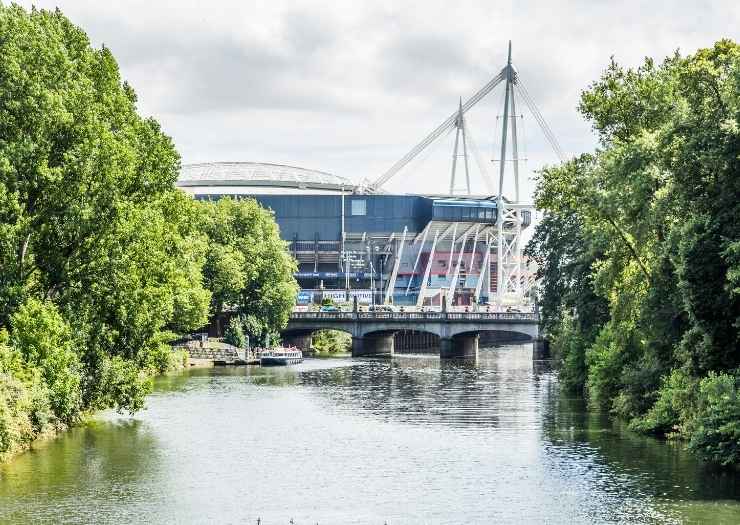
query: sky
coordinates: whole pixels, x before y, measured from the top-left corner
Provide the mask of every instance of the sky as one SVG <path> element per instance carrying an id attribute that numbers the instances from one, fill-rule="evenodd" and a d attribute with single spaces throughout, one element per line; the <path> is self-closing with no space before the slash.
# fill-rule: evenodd
<path id="1" fill-rule="evenodd" d="M 122 76 L 137 90 L 140 113 L 156 118 L 175 143 L 184 164 L 217 161 L 254 161 L 293 165 L 341 175 L 355 182 L 376 179 L 456 109 L 459 98 L 467 99 L 501 70 L 506 60 L 507 42 L 512 40 L 513 62 L 522 80 L 568 156 L 591 150 L 597 145 L 589 124 L 576 111 L 581 91 L 598 78 L 613 56 L 621 65 L 635 67 L 647 56 L 661 59 L 677 50 L 687 55 L 724 37 L 740 38 L 740 4 L 739 0 L 611 1 L 600 0 L 444 1 L 342 1 L 158 0 L 44 0 L 19 4 L 49 9 L 57 7 L 86 31 L 95 47 L 106 45 L 117 58 Z M 501 86 L 465 115 L 476 149 L 470 156 L 472 192 L 481 194 L 497 188 L 503 90 Z M 448 191 L 454 135 L 446 135 L 386 184 L 384 190 L 406 193 L 442 193 Z M 522 202 L 530 199 L 536 170 L 558 160 L 524 105 L 519 101 Z M 505 195 L 513 192 L 511 162 L 506 163 Z M 465 194 L 462 183 L 455 190 Z"/>

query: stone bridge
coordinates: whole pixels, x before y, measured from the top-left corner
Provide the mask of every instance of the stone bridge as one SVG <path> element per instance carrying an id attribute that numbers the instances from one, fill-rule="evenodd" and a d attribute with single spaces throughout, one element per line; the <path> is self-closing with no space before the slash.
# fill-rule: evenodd
<path id="1" fill-rule="evenodd" d="M 545 342 L 540 338 L 538 314 L 528 313 L 451 312 L 447 311 L 429 312 L 293 312 L 282 335 L 285 343 L 306 350 L 310 347 L 312 333 L 319 330 L 341 330 L 352 335 L 352 356 L 394 354 L 394 334 L 403 330 L 431 333 L 439 337 L 440 357 L 445 358 L 461 357 L 472 358 L 478 356 L 478 339 L 481 332 L 492 331 L 526 335 L 534 344 L 535 358 L 545 351 Z"/>

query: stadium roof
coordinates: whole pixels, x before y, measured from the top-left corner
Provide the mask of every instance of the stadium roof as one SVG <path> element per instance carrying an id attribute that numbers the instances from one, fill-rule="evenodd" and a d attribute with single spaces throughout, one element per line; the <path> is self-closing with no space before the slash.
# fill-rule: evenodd
<path id="1" fill-rule="evenodd" d="M 324 172 L 277 164 L 250 162 L 214 162 L 210 163 L 189 164 L 182 166 L 177 185 L 181 187 L 206 186 L 275 186 L 304 189 L 343 190 L 351 191 L 356 187 L 350 180 L 339 176 Z"/>

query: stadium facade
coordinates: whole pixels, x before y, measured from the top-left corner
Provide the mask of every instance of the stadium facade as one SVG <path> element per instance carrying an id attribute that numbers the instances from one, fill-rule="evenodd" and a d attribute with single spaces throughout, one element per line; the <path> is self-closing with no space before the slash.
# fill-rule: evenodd
<path id="1" fill-rule="evenodd" d="M 329 297 L 338 302 L 357 300 L 361 303 L 408 305 L 467 305 L 493 302 L 498 290 L 496 236 L 497 202 L 495 197 L 469 196 L 366 194 L 347 179 L 327 173 L 282 165 L 247 162 L 218 162 L 183 165 L 177 186 L 198 200 L 213 200 L 225 197 L 254 199 L 273 212 L 282 236 L 300 266 L 295 276 L 301 287 L 297 304 L 308 304 Z M 521 211 L 518 227 L 523 229 L 530 225 L 530 211 Z"/>

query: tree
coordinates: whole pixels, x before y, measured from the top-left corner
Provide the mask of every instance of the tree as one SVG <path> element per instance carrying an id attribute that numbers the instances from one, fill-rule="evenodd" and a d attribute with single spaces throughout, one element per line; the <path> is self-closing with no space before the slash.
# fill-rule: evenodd
<path id="1" fill-rule="evenodd" d="M 70 420 L 81 409 L 114 406 L 133 410 L 141 406 L 147 387 L 147 371 L 160 366 L 166 357 L 168 330 L 189 331 L 205 322 L 210 293 L 202 287 L 203 239 L 193 220 L 194 205 L 173 186 L 181 164 L 173 145 L 154 119 L 138 116 L 134 90 L 121 79 L 115 59 L 107 48 L 93 49 L 86 35 L 58 11 L 30 10 L 14 5 L 0 7 L 0 231 L 0 326 L 11 331 L 11 345 L 19 348 L 27 366 L 72 373 L 67 386 L 80 374 L 81 399 L 64 408 L 53 405 L 59 416 Z M 25 339 L 46 337 L 43 332 L 30 329 L 50 316 L 67 325 L 76 350 L 70 355 L 66 337 L 55 340 L 61 354 L 48 353 L 54 364 L 45 365 L 25 350 L 34 346 Z"/>
<path id="2" fill-rule="evenodd" d="M 295 261 L 289 253 L 286 244 L 280 237 L 278 227 L 271 212 L 263 208 L 253 199 L 236 200 L 226 198 L 213 202 L 201 202 L 202 214 L 202 230 L 208 239 L 205 268 L 205 285 L 212 293 L 211 308 L 212 314 L 217 315 L 228 307 L 233 308 L 244 321 L 245 330 L 258 341 L 268 334 L 272 336 L 287 324 L 290 311 L 294 305 L 298 287 L 293 275 L 297 268 Z"/>
<path id="3" fill-rule="evenodd" d="M 227 343 L 240 348 L 243 348 L 247 346 L 247 339 L 244 333 L 241 320 L 236 317 L 232 317 L 227 328 L 226 329 L 224 335 L 224 341 Z"/>
<path id="4" fill-rule="evenodd" d="M 718 402 L 708 384 L 719 385 L 728 393 L 740 366 L 740 295 L 737 290 L 740 277 L 740 154 L 740 46 L 726 39 L 687 58 L 676 54 L 659 65 L 649 58 L 637 70 L 624 69 L 613 60 L 601 78 L 583 93 L 579 110 L 591 121 L 602 145 L 598 151 L 542 171 L 536 194 L 537 206 L 545 211 L 545 218 L 537 228 L 529 252 L 539 263 L 544 324 L 560 354 L 564 379 L 583 384 L 590 400 L 629 420 L 634 429 L 661 433 L 677 427 L 695 450 L 721 462 L 737 462 L 737 454 L 723 441 L 720 449 L 709 443 L 717 425 L 737 411 L 737 398 L 731 396 L 730 406 Z M 707 374 L 730 374 L 721 381 Z"/>

